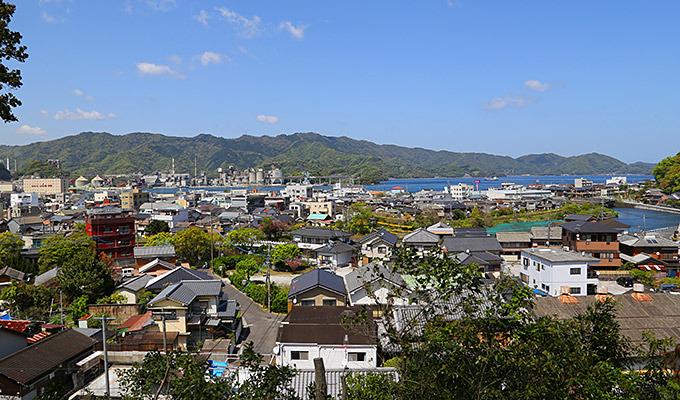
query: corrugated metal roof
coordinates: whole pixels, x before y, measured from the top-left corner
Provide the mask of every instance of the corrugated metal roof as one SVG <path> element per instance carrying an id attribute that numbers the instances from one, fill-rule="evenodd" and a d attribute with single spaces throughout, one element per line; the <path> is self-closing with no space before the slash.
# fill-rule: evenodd
<path id="1" fill-rule="evenodd" d="M 149 258 L 172 257 L 176 255 L 175 249 L 173 245 L 162 245 L 158 246 L 139 246 L 134 248 L 134 258 Z"/>

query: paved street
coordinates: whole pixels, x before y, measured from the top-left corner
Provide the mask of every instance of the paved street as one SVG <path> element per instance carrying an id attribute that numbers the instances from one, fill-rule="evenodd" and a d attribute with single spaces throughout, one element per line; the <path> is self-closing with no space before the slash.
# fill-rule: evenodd
<path id="1" fill-rule="evenodd" d="M 246 326 L 250 329 L 244 329 L 244 334 L 247 333 L 247 337 L 244 338 L 244 342 L 248 341 L 252 341 L 254 345 L 254 350 L 259 353 L 265 355 L 271 354 L 275 344 L 278 327 L 280 322 L 286 316 L 268 312 L 255 302 L 234 287 L 225 279 L 225 286 L 224 290 L 231 299 L 235 299 L 240 305 L 245 328 Z"/>

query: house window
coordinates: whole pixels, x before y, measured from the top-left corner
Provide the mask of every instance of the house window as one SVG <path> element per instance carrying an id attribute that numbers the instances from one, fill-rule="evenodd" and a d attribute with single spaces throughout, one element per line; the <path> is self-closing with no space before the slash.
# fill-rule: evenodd
<path id="1" fill-rule="evenodd" d="M 580 275 L 581 273 L 581 268 L 570 268 L 570 275 Z"/>
<path id="2" fill-rule="evenodd" d="M 121 234 L 128 234 L 130 232 L 130 228 L 127 226 L 122 226 L 118 228 L 118 233 Z"/>
<path id="3" fill-rule="evenodd" d="M 313 299 L 309 299 L 307 300 L 303 300 L 301 301 L 301 305 L 305 307 L 310 307 L 315 305 L 315 300 Z"/>
<path id="4" fill-rule="evenodd" d="M 349 352 L 348 355 L 348 361 L 353 362 L 361 362 L 365 361 L 366 356 L 366 352 Z"/>
<path id="5" fill-rule="evenodd" d="M 528 258 L 524 258 L 523 261 L 523 265 L 525 266 L 529 266 L 529 260 Z"/>
<path id="6" fill-rule="evenodd" d="M 381 246 L 379 247 L 378 248 L 378 253 L 381 254 L 386 254 L 386 247 L 382 246 Z"/>
<path id="7" fill-rule="evenodd" d="M 569 291 L 571 295 L 581 294 L 581 288 L 579 287 L 570 287 Z"/>
<path id="8" fill-rule="evenodd" d="M 337 304 L 337 300 L 335 299 L 323 299 L 323 306 L 336 306 Z"/>
<path id="9" fill-rule="evenodd" d="M 307 351 L 291 351 L 291 360 L 308 360 L 309 358 L 309 352 Z"/>

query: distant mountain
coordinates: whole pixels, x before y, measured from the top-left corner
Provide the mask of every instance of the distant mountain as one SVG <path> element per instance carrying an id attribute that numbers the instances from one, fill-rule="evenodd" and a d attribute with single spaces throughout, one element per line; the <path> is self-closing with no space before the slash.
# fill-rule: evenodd
<path id="1" fill-rule="evenodd" d="M 570 157 L 563 157 L 553 153 L 528 155 L 517 158 L 480 153 L 463 153 L 386 145 L 343 137 L 332 137 L 311 133 L 258 137 L 246 135 L 233 139 L 222 138 L 204 134 L 193 137 L 175 137 L 149 133 L 134 133 L 119 135 L 97 132 L 85 132 L 55 140 L 19 146 L 0 146 L 0 159 L 18 159 L 19 170 L 32 161 L 59 159 L 63 169 L 68 171 L 71 176 L 103 174 L 148 173 L 158 171 L 169 171 L 173 156 L 177 172 L 193 172 L 195 159 L 200 170 L 214 175 L 217 168 L 232 165 L 238 168 L 279 165 L 287 176 L 308 172 L 313 175 L 346 174 L 360 177 L 365 181 L 374 181 L 394 177 L 461 176 L 465 174 L 480 176 L 523 174 L 650 174 L 653 164 L 637 162 L 630 165 L 606 155 L 593 153 Z"/>

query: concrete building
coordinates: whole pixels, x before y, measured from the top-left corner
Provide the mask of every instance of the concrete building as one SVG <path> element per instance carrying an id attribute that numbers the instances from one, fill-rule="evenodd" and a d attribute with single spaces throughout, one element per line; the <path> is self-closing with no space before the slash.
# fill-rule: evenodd
<path id="1" fill-rule="evenodd" d="M 67 191 L 67 183 L 65 179 L 61 178 L 27 178 L 22 180 L 23 191 L 36 193 L 40 196 L 45 195 L 52 195 L 64 193 Z"/>
<path id="2" fill-rule="evenodd" d="M 520 279 L 531 288 L 538 290 L 551 296 L 558 296 L 562 294 L 567 294 L 575 296 L 584 296 L 588 293 L 595 294 L 599 280 L 594 271 L 589 270 L 589 266 L 600 261 L 596 258 L 587 256 L 577 252 L 546 248 L 524 249 L 521 254 L 521 262 Z"/>
<path id="3" fill-rule="evenodd" d="M 287 185 L 283 192 L 284 196 L 290 197 L 292 199 L 298 199 L 302 200 L 312 198 L 313 194 L 313 185 L 297 184 L 293 185 Z"/>
<path id="4" fill-rule="evenodd" d="M 93 238 L 96 243 L 98 253 L 104 252 L 115 260 L 126 259 L 132 259 L 133 255 L 133 249 L 135 245 L 135 219 L 131 212 L 115 207 L 102 207 L 89 210 L 86 216 L 86 231 L 88 235 Z"/>
<path id="5" fill-rule="evenodd" d="M 174 203 L 163 202 L 150 203 L 145 203 L 140 206 L 140 212 L 146 213 L 151 215 L 151 219 L 154 220 L 165 221 L 168 225 L 171 231 L 175 233 L 178 224 L 188 221 L 188 210 Z"/>
<path id="6" fill-rule="evenodd" d="M 135 188 L 129 191 L 123 192 L 120 195 L 120 202 L 121 208 L 125 209 L 134 210 L 138 210 L 142 204 L 149 202 L 150 197 L 148 192 L 144 192 L 138 188 Z"/>
<path id="7" fill-rule="evenodd" d="M 475 190 L 475 186 L 462 183 L 458 183 L 457 185 L 452 185 L 445 187 L 444 192 L 450 194 L 452 199 L 457 201 L 461 201 L 467 199 L 471 193 Z"/>

